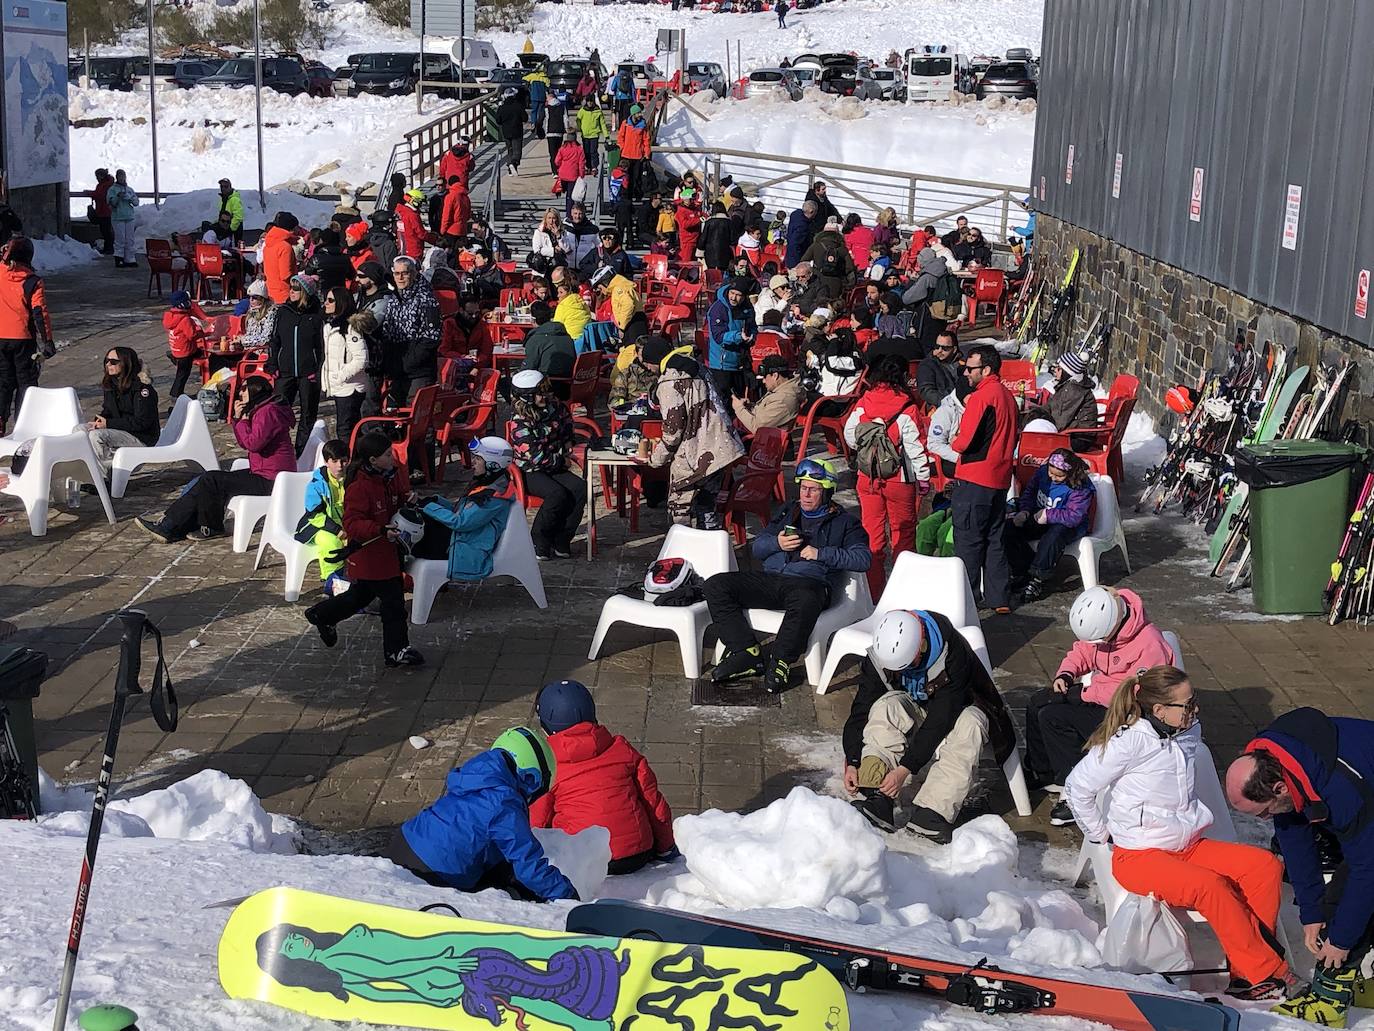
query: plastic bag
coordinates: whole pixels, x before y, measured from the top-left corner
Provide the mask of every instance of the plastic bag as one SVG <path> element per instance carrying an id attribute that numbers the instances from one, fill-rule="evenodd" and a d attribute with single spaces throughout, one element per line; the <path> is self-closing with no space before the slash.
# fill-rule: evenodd
<path id="1" fill-rule="evenodd" d="M 1170 909 L 1152 895 L 1142 896 L 1131 894 L 1121 904 L 1104 931 L 1099 947 L 1105 963 L 1110 967 L 1132 973 L 1163 973 L 1192 969 L 1192 959 L 1186 932 Z"/>
<path id="2" fill-rule="evenodd" d="M 577 180 L 574 185 L 571 192 L 571 199 L 575 202 L 581 202 L 586 200 L 589 192 L 588 182 L 586 177 L 582 177 Z"/>

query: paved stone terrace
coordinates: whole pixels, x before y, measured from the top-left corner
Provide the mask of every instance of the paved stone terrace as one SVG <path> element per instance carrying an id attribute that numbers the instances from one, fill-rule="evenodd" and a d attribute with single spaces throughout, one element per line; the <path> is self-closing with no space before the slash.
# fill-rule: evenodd
<path id="1" fill-rule="evenodd" d="M 550 607 L 541 613 L 513 581 L 450 589 L 437 600 L 430 625 L 412 628 L 412 639 L 429 660 L 420 670 L 388 671 L 380 664 L 380 625 L 364 616 L 342 626 L 338 649 L 325 650 L 300 614 L 319 586 L 310 577 L 301 603 L 282 601 L 280 557 L 270 556 L 260 571 L 222 542 L 157 546 L 130 521 L 141 512 L 161 509 L 189 474 L 175 466 L 136 476 L 111 528 L 88 496 L 78 512 L 56 509 L 46 539 L 31 538 L 17 501 L 0 497 L 1 615 L 20 625 L 19 641 L 49 653 L 52 673 L 35 708 L 42 765 L 57 779 L 93 780 L 108 715 L 118 635 L 113 613 L 126 605 L 146 608 L 163 630 L 184 716 L 179 730 L 164 736 L 141 704 L 133 705 L 120 746 L 116 777 L 139 789 L 163 785 L 210 767 L 245 779 L 269 807 L 332 833 L 392 826 L 437 794 L 451 765 L 486 747 L 501 728 L 530 719 L 535 691 L 550 678 L 577 677 L 593 687 L 603 720 L 647 752 L 676 811 L 758 808 L 799 784 L 824 782 L 838 761 L 837 734 L 853 693 L 853 666 L 825 698 L 797 685 L 774 707 L 693 707 L 674 641 L 624 624 L 611 632 L 605 657 L 589 662 L 585 653 L 604 597 L 639 580 L 666 527 L 662 511 L 647 511 L 634 541 L 614 514 L 598 523 L 603 547 L 595 564 L 579 559 L 543 565 Z M 1247 596 L 1229 597 L 1206 577 L 1200 532 L 1178 520 L 1133 517 L 1127 527 L 1134 573 L 1126 578 L 1117 552 L 1105 558 L 1104 581 L 1127 583 L 1143 593 L 1157 621 L 1181 633 L 1212 749 L 1223 763 L 1269 718 L 1295 704 L 1318 704 L 1335 713 L 1374 717 L 1367 689 L 1374 653 L 1362 628 L 1247 617 Z M 67 346 L 44 370 L 44 384 L 75 384 L 91 412 L 99 404 L 99 362 L 107 346 L 128 343 L 146 358 L 164 395 L 171 375 L 157 303 L 143 301 L 146 271 L 93 270 L 48 277 L 57 335 Z M 1076 577 L 1068 591 L 984 625 L 999 684 L 1015 708 L 1029 691 L 1048 682 L 1071 637 L 1063 622 Z M 1040 818 L 1016 820 L 1001 777 L 990 771 L 988 805 L 1034 836 L 1067 841 Z M 434 744 L 419 752 L 406 742 L 415 733 Z M 219 428 L 222 458 L 234 453 Z"/>

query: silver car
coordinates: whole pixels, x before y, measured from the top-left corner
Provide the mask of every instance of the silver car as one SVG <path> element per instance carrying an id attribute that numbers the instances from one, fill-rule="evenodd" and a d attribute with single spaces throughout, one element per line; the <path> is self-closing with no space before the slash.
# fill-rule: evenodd
<path id="1" fill-rule="evenodd" d="M 712 62 L 688 62 L 688 77 L 693 89 L 698 92 L 713 91 L 717 97 L 722 99 L 728 94 L 728 87 L 723 69 L 720 64 Z"/>
<path id="2" fill-rule="evenodd" d="M 746 97 L 773 95 L 796 101 L 801 100 L 803 89 L 789 70 L 777 68 L 760 68 L 749 73 L 745 90 Z"/>
<path id="3" fill-rule="evenodd" d="M 904 81 L 895 69 L 885 68 L 868 68 L 860 67 L 857 77 L 856 87 L 854 95 L 858 98 L 900 102 L 906 100 L 906 90 Z"/>

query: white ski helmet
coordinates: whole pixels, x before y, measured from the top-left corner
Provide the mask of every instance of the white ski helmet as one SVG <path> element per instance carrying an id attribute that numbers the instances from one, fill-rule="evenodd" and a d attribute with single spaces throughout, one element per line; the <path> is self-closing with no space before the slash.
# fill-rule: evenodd
<path id="1" fill-rule="evenodd" d="M 502 437 L 494 436 L 484 436 L 470 441 L 468 447 L 470 455 L 481 458 L 486 465 L 504 469 L 514 461 L 514 453 L 512 445 Z"/>
<path id="2" fill-rule="evenodd" d="M 876 628 L 869 653 L 879 670 L 903 670 L 909 668 L 921 654 L 925 636 L 924 623 L 917 614 L 908 610 L 895 610 L 884 615 Z"/>
<path id="3" fill-rule="evenodd" d="M 389 520 L 387 527 L 398 531 L 398 538 L 397 542 L 408 555 L 422 538 L 424 534 L 424 528 L 423 517 L 416 509 L 408 507 L 402 507 Z"/>
<path id="4" fill-rule="evenodd" d="M 1071 606 L 1069 617 L 1071 627 L 1078 640 L 1088 643 L 1100 643 L 1106 640 L 1122 622 L 1126 615 L 1126 605 L 1117 592 L 1101 585 L 1085 589 L 1076 599 Z"/>

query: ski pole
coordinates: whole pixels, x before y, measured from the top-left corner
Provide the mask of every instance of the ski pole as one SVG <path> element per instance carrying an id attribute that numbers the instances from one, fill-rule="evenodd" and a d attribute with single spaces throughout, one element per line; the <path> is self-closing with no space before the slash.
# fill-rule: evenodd
<path id="1" fill-rule="evenodd" d="M 68 938 L 67 950 L 53 1026 L 54 1031 L 64 1031 L 79 948 L 83 930 L 94 865 L 113 773 L 114 760 L 128 698 L 144 692 L 138 682 L 141 663 L 140 647 L 145 636 L 153 636 L 156 645 L 157 659 L 154 683 L 150 696 L 150 708 L 159 727 L 165 732 L 173 732 L 177 724 L 177 701 L 171 681 L 167 674 L 160 632 L 142 610 L 125 610 L 117 614 L 124 627 L 116 676 L 115 693 L 97 785 Z"/>

